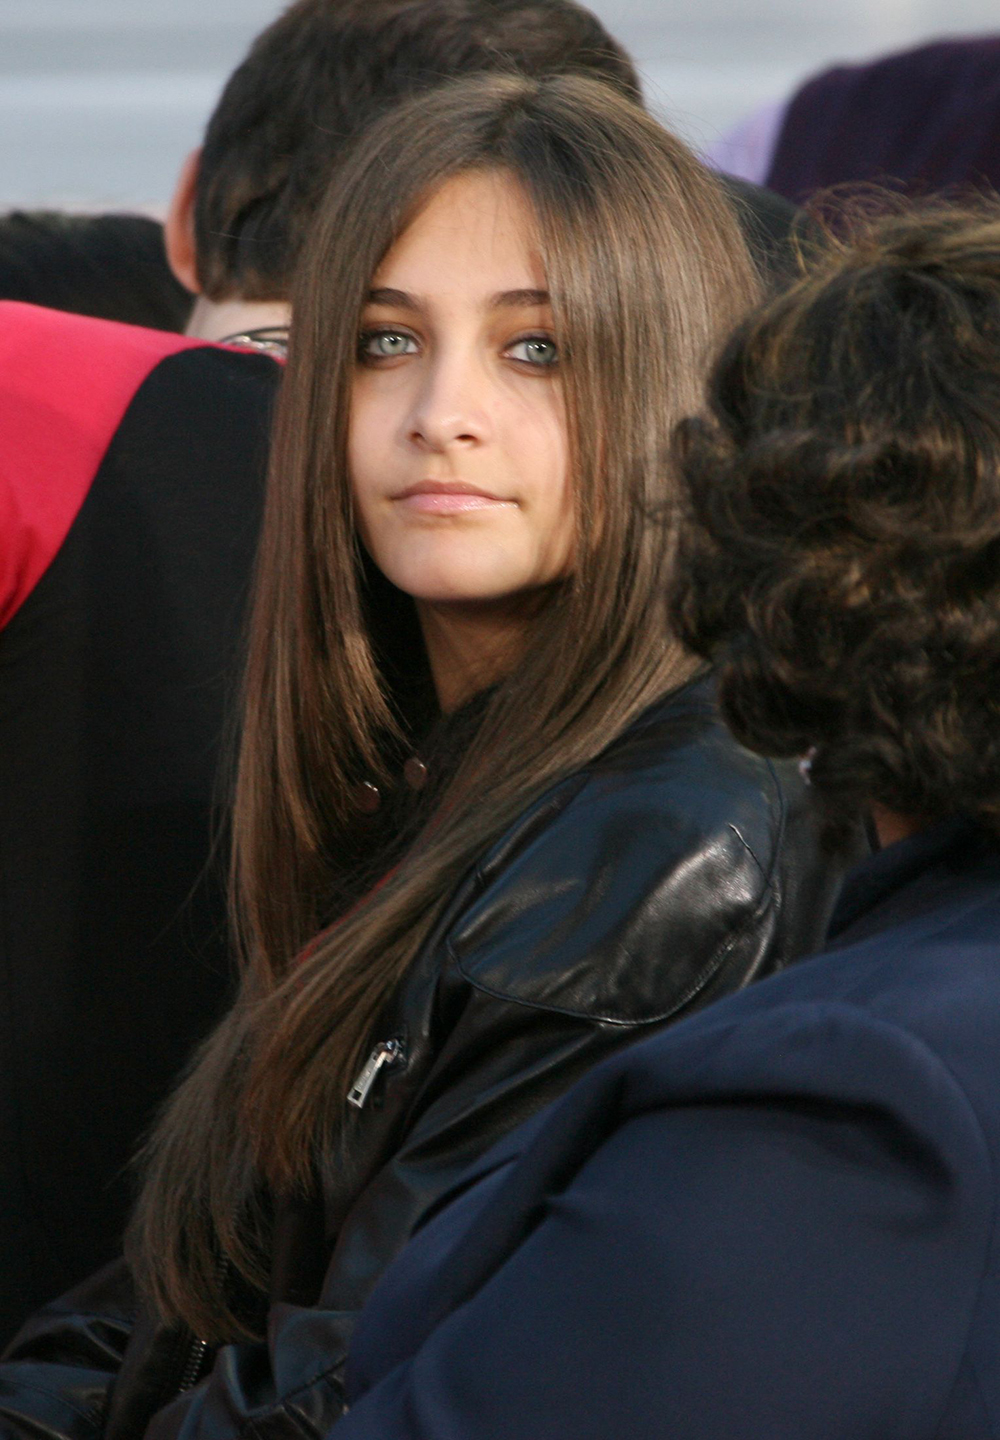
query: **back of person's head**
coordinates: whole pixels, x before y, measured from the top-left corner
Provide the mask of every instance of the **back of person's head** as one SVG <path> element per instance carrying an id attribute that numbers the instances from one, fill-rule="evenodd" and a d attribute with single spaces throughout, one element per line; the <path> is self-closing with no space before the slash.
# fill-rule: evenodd
<path id="1" fill-rule="evenodd" d="M 805 203 L 818 191 L 849 185 L 889 183 L 913 198 L 1000 186 L 1000 34 L 986 34 L 936 40 L 858 64 L 838 65 L 811 78 L 793 95 L 784 114 L 765 184 L 798 203 Z"/>
<path id="2" fill-rule="evenodd" d="M 714 374 L 711 422 L 692 421 L 682 430 L 687 515 L 681 520 L 681 584 L 674 599 L 675 618 L 690 646 L 718 661 L 722 707 L 738 737 L 757 750 L 776 755 L 812 754 L 810 777 L 836 818 L 870 805 L 927 821 L 957 814 L 971 816 L 1000 834 L 1000 207 L 960 210 L 940 209 L 877 221 L 817 259 L 795 286 L 738 328 Z"/>
<path id="3" fill-rule="evenodd" d="M 293 268 L 311 218 L 329 182 L 331 166 L 377 115 L 400 99 L 451 77 L 484 70 L 508 70 L 530 75 L 577 70 L 600 77 L 634 99 L 640 97 L 639 81 L 628 57 L 595 16 L 571 0 L 296 0 L 257 40 L 227 84 L 207 128 L 195 191 L 194 235 L 199 286 L 208 299 L 274 300 L 287 298 Z"/>
<path id="4" fill-rule="evenodd" d="M 163 251 L 162 225 L 146 216 L 124 214 L 74 215 L 53 211 L 12 211 L 0 217 L 0 299 L 17 301 L 169 331 L 183 331 L 191 309 L 192 298 L 169 270 Z"/>

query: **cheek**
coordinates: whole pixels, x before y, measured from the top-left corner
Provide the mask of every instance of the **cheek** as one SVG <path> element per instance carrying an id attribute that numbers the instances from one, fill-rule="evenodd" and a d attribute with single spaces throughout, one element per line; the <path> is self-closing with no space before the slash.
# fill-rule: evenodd
<path id="1" fill-rule="evenodd" d="M 385 425 L 379 423 L 379 407 L 371 403 L 371 396 L 362 388 L 356 387 L 352 399 L 348 426 L 347 449 L 348 471 L 352 496 L 359 521 L 363 526 L 365 513 L 371 501 L 373 483 L 381 468 L 381 451 L 387 440 Z"/>

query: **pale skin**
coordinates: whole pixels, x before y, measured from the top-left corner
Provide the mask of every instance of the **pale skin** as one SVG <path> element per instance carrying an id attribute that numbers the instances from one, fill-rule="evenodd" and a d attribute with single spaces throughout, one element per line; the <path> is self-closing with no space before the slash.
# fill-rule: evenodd
<path id="1" fill-rule="evenodd" d="M 526 620 L 545 588 L 570 572 L 574 530 L 566 429 L 551 310 L 530 206 L 514 180 L 499 172 L 476 172 L 452 178 L 430 197 L 388 254 L 374 277 L 362 320 L 349 426 L 349 462 L 356 519 L 362 540 L 382 572 L 415 601 L 440 706 L 451 711 L 513 662 Z"/>
<path id="2" fill-rule="evenodd" d="M 203 340 L 218 341 L 232 335 L 259 328 L 289 325 L 290 305 L 284 300 L 250 301 L 238 295 L 213 300 L 203 294 L 198 277 L 197 254 L 194 218 L 195 196 L 201 156 L 201 149 L 195 149 L 186 158 L 181 168 L 164 222 L 164 244 L 168 263 L 177 280 L 191 292 L 195 300 L 185 333 Z"/>

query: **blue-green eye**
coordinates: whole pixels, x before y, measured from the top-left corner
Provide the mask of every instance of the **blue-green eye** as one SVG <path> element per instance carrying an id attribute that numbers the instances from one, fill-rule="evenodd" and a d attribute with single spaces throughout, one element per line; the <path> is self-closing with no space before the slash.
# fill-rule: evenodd
<path id="1" fill-rule="evenodd" d="M 541 368 L 551 367 L 558 362 L 559 354 L 556 342 L 546 336 L 529 336 L 516 342 L 507 348 L 506 354 L 512 359 Z"/>
<path id="2" fill-rule="evenodd" d="M 371 330 L 364 332 L 359 336 L 358 351 L 360 357 L 366 359 L 387 359 L 415 353 L 418 348 L 417 343 L 413 336 L 401 331 L 386 328 L 378 330 Z"/>

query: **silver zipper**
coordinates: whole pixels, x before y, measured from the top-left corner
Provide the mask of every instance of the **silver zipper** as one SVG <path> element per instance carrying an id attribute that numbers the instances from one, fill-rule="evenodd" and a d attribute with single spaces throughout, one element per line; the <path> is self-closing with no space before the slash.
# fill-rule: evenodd
<path id="1" fill-rule="evenodd" d="M 199 1377 L 208 1348 L 208 1342 L 201 1339 L 195 1339 L 190 1348 L 177 1393 L 181 1394 L 193 1388 Z"/>
<path id="2" fill-rule="evenodd" d="M 179 1384 L 175 1394 L 179 1395 L 193 1388 L 200 1378 L 210 1347 L 208 1340 L 192 1337 Z M 220 1256 L 216 1263 L 216 1277 L 220 1284 L 226 1281 L 229 1271 L 229 1260 Z"/>
<path id="3" fill-rule="evenodd" d="M 363 1108 L 380 1073 L 384 1067 L 398 1065 L 405 1057 L 404 1045 L 398 1039 L 378 1043 L 372 1052 L 363 1068 L 348 1092 L 347 1103 L 359 1109 Z"/>

